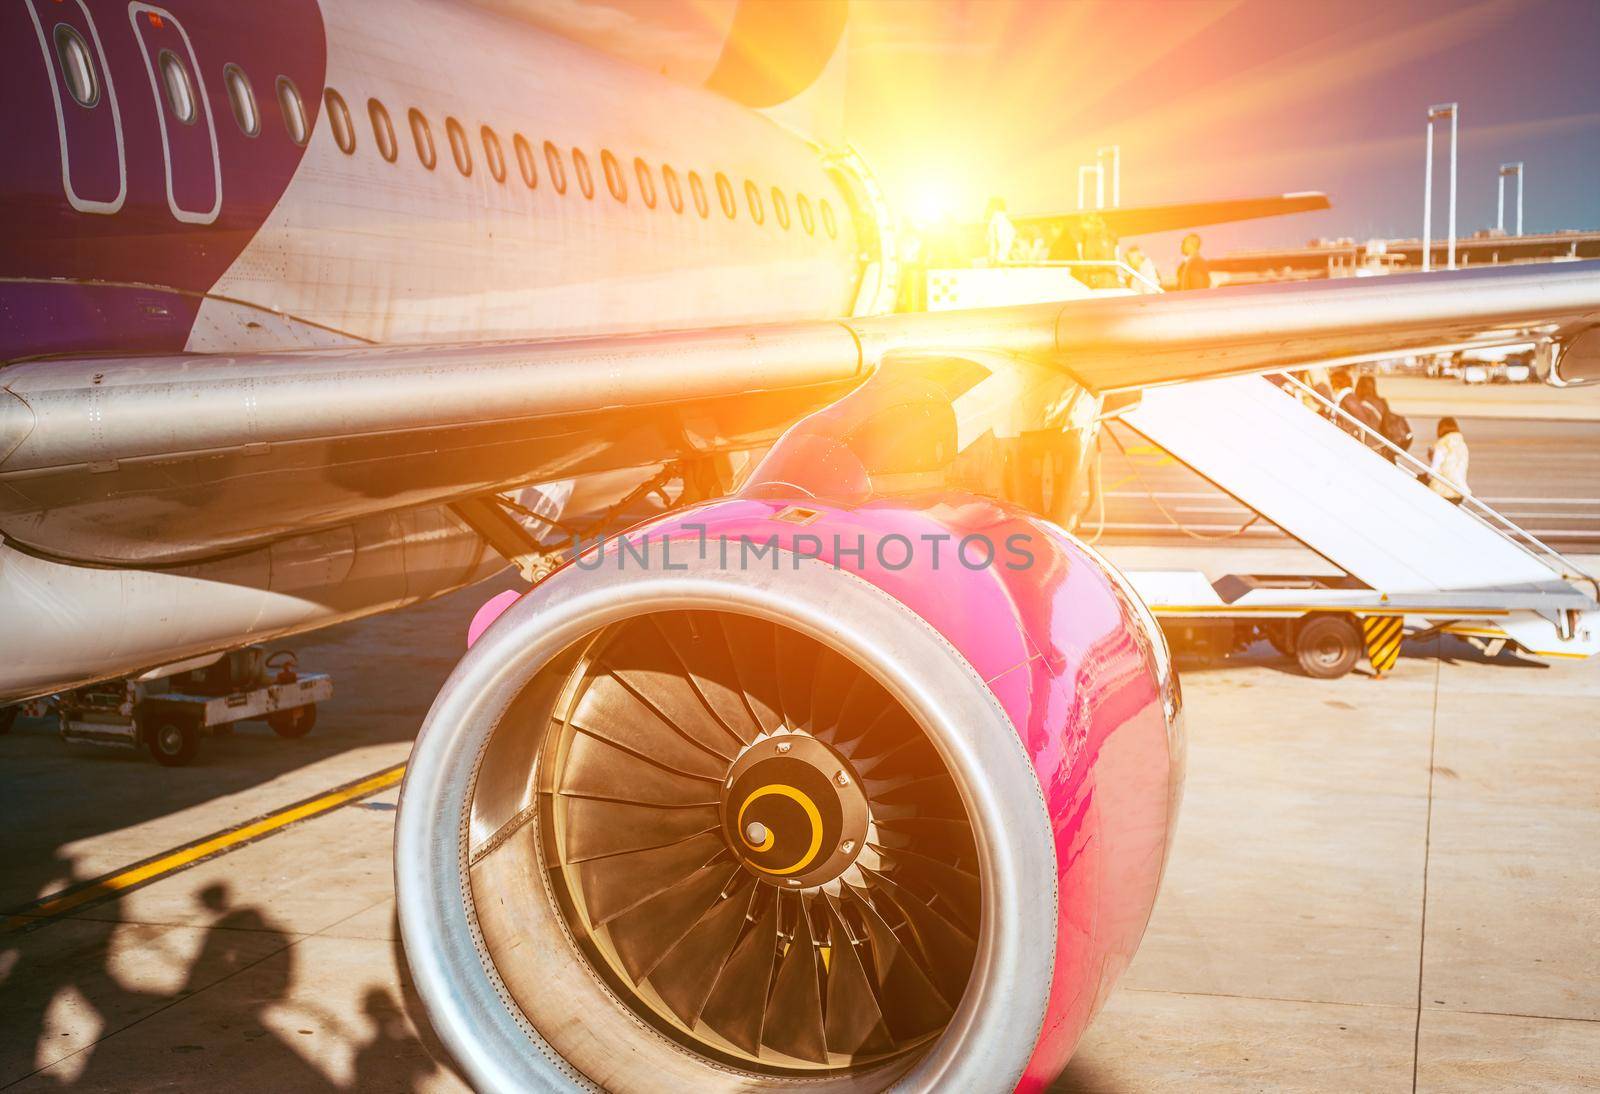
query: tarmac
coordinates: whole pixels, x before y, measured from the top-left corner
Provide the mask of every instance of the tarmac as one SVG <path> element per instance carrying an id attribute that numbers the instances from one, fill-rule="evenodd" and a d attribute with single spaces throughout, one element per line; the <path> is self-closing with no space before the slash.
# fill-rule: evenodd
<path id="1" fill-rule="evenodd" d="M 1544 665 L 1506 653 L 1490 661 L 1456 639 L 1410 643 L 1393 673 L 1313 682 L 1262 644 L 1225 662 L 1181 664 L 1190 745 L 1186 794 L 1163 890 L 1139 953 L 1055 1089 L 1059 1091 L 1270 1090 L 1566 1090 L 1593 1087 L 1600 1064 L 1600 661 Z M 206 741 L 194 767 L 170 771 L 131 751 L 63 744 L 44 720 L 22 721 L 0 741 L 0 906 L 14 911 L 52 893 L 77 895 L 0 921 L 0 1089 L 23 1091 L 463 1090 L 422 1021 L 395 936 L 390 857 L 397 791 L 392 779 L 437 688 L 461 652 L 467 621 L 480 602 L 514 582 L 502 578 L 424 605 L 297 640 L 302 665 L 334 674 L 335 692 L 310 737 L 286 742 L 257 724 Z M 1200 569 L 1301 570 L 1304 556 L 1285 545 L 1207 547 Z M 1111 547 L 1124 565 L 1149 564 L 1164 547 Z"/>

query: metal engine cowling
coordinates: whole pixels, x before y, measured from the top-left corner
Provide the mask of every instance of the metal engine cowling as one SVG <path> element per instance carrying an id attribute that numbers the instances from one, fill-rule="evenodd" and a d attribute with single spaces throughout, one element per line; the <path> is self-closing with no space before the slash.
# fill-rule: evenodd
<path id="1" fill-rule="evenodd" d="M 916 452 L 873 458 L 865 441 L 886 400 L 881 388 L 852 413 L 792 430 L 739 496 L 668 516 L 579 559 L 510 607 L 475 643 L 435 702 L 409 766 L 396 837 L 397 894 L 408 960 L 436 1030 L 477 1087 L 744 1090 L 793 1086 L 831 1090 L 1040 1088 L 1056 1076 L 1137 945 L 1156 895 L 1182 782 L 1179 694 L 1158 629 L 1113 569 L 1058 528 L 1004 503 L 943 488 L 884 494 L 885 475 L 916 475 Z M 898 436 L 925 392 L 889 391 Z M 935 399 L 927 460 L 949 463 Z M 795 483 L 800 465 L 826 470 L 829 492 Z"/>

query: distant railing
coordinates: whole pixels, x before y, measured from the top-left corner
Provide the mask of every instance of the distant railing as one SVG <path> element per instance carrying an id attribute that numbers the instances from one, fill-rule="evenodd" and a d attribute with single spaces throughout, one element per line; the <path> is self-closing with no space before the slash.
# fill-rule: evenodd
<path id="1" fill-rule="evenodd" d="M 1277 376 L 1321 408 L 1330 419 L 1347 424 L 1368 446 L 1379 446 L 1395 454 L 1394 462 L 1419 480 L 1441 482 L 1461 497 L 1460 508 L 1482 524 L 1560 575 L 1564 580 L 1588 583 L 1595 590 L 1596 598 L 1600 600 L 1600 581 L 1567 557 L 1476 497 L 1465 485 L 1433 471 L 1431 466 L 1392 442 L 1380 432 L 1371 428 L 1305 383 L 1287 372 L 1277 372 Z"/>
<path id="2" fill-rule="evenodd" d="M 1164 291 L 1159 283 L 1138 271 L 1121 259 L 1109 260 L 1046 260 L 1009 260 L 999 263 L 990 263 L 1003 267 L 1024 267 L 1028 268 L 1051 267 L 1060 267 L 1072 269 L 1110 269 L 1126 275 L 1127 279 L 1135 281 L 1148 287 L 1151 292 L 1158 293 Z"/>

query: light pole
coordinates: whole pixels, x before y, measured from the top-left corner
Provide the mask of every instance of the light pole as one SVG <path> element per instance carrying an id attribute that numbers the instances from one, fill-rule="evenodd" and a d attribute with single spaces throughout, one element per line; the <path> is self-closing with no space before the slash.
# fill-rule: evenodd
<path id="1" fill-rule="evenodd" d="M 1431 230 L 1434 121 L 1448 117 L 1450 121 L 1450 169 L 1447 266 L 1453 270 L 1456 264 L 1457 144 L 1459 103 L 1430 105 L 1427 115 L 1427 147 L 1425 161 L 1424 224 L 1422 254 L 1422 268 L 1425 273 L 1431 269 Z"/>
<path id="2" fill-rule="evenodd" d="M 1514 163 L 1507 163 L 1500 165 L 1498 176 L 1497 229 L 1504 234 L 1504 210 L 1506 178 L 1512 176 L 1517 179 L 1516 194 L 1516 235 L 1520 237 L 1523 233 L 1523 162 L 1519 161 Z"/>
<path id="3" fill-rule="evenodd" d="M 1097 163 L 1103 173 L 1104 167 L 1104 160 L 1108 153 L 1111 158 L 1111 208 L 1120 208 L 1120 145 L 1110 145 L 1097 149 Z"/>

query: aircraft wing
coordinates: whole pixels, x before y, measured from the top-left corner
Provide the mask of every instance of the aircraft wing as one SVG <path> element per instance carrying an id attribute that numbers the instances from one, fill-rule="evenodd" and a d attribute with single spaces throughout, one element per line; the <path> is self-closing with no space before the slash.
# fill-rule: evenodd
<path id="1" fill-rule="evenodd" d="M 1109 391 L 1325 362 L 1371 359 L 1432 347 L 1553 339 L 1591 356 L 1600 330 L 1600 261 L 1107 298 L 1015 307 L 554 342 L 358 348 L 240 356 L 131 357 L 33 361 L 0 368 L 0 532 L 11 545 L 57 558 L 110 565 L 173 565 L 370 514 L 610 469 L 658 466 L 666 461 L 766 445 L 797 418 L 840 397 L 892 353 L 1006 352 L 1064 369 L 1090 390 Z"/>
<path id="2" fill-rule="evenodd" d="M 1011 220 L 1020 227 L 1037 228 L 1078 224 L 1091 215 L 1099 215 L 1112 235 L 1119 238 L 1325 209 L 1331 205 L 1324 193 L 1311 191 L 1252 198 L 1087 210 L 1063 214 L 1038 214 L 1014 216 Z"/>

